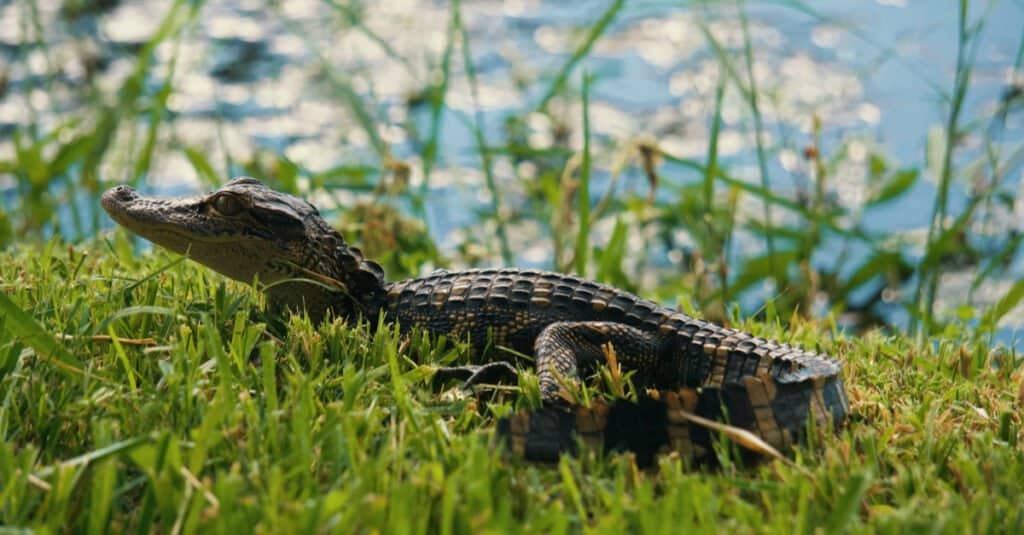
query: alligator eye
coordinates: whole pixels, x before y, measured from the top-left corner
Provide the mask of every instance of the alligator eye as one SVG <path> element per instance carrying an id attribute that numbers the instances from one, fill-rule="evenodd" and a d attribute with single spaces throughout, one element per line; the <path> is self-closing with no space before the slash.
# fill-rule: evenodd
<path id="1" fill-rule="evenodd" d="M 232 195 L 220 195 L 213 199 L 213 207 L 221 214 L 225 216 L 234 216 L 239 214 L 243 209 L 242 203 Z"/>

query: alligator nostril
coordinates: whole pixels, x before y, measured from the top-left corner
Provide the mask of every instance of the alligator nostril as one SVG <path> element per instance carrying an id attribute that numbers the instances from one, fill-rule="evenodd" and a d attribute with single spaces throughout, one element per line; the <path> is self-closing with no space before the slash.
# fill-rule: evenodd
<path id="1" fill-rule="evenodd" d="M 107 212 L 112 214 L 123 209 L 127 205 L 135 201 L 138 197 L 136 191 L 129 186 L 121 185 L 107 190 L 101 197 L 100 201 L 102 206 Z"/>
<path id="2" fill-rule="evenodd" d="M 125 185 L 121 185 L 114 188 L 110 192 L 113 197 L 120 201 L 127 201 L 133 199 L 136 195 L 136 191 L 132 187 Z"/>

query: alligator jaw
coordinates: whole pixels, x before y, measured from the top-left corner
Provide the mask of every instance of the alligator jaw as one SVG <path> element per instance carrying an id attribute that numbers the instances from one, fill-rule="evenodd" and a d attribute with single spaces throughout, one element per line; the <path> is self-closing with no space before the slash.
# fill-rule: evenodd
<path id="1" fill-rule="evenodd" d="M 183 254 L 187 253 L 192 243 L 218 241 L 216 236 L 207 234 L 202 227 L 197 224 L 197 217 L 201 209 L 202 197 L 194 197 L 175 199 L 157 199 L 140 196 L 132 187 L 121 185 L 106 191 L 101 198 L 101 205 L 114 221 L 128 230 L 167 249 Z"/>

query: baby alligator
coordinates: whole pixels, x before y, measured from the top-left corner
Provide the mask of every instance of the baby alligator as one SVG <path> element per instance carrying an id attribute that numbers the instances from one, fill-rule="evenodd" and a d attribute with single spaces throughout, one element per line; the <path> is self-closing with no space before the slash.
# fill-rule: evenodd
<path id="1" fill-rule="evenodd" d="M 259 282 L 273 305 L 305 310 L 316 322 L 328 316 L 397 322 L 404 333 L 414 329 L 469 342 L 473 365 L 440 370 L 474 385 L 514 373 L 522 354 L 533 357 L 545 409 L 521 412 L 499 422 L 498 429 L 516 454 L 535 460 L 550 460 L 576 448 L 576 437 L 609 448 L 643 448 L 699 456 L 706 454 L 713 439 L 706 429 L 690 427 L 680 415 L 684 411 L 744 428 L 776 448 L 787 448 L 803 435 L 811 419 L 820 427 L 842 423 L 849 409 L 838 362 L 828 357 L 706 322 L 609 286 L 563 274 L 523 269 L 478 269 L 452 272 L 440 271 L 422 278 L 387 283 L 381 266 L 344 241 L 309 202 L 273 190 L 252 178 L 237 178 L 209 195 L 170 199 L 146 198 L 127 186 L 113 187 L 102 196 L 102 206 L 117 223 L 146 239 L 242 282 Z M 568 409 L 564 387 L 590 374 L 613 352 L 623 370 L 631 371 L 634 386 L 662 390 L 658 399 L 638 406 L 623 402 L 604 409 Z M 615 409 L 619 407 L 655 407 L 645 411 Z"/>

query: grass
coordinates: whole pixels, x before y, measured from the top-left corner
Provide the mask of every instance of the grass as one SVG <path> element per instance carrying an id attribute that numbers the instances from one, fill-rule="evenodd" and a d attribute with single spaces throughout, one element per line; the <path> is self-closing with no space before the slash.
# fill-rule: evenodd
<path id="1" fill-rule="evenodd" d="M 165 254 L 135 257 L 121 232 L 84 248 L 56 242 L 2 253 L 0 268 L 5 308 L 0 335 L 0 524 L 44 530 L 164 532 L 253 529 L 275 532 L 323 528 L 342 531 L 433 532 L 626 530 L 660 532 L 691 527 L 766 532 L 861 530 L 1018 531 L 1024 527 L 1024 368 L 1014 354 L 943 341 L 920 345 L 903 336 L 839 337 L 829 324 L 796 319 L 786 328 L 777 316 L 764 323 L 738 322 L 739 327 L 843 356 L 853 418 L 845 429 L 792 452 L 793 466 L 778 462 L 744 468 L 722 451 L 723 469 L 697 470 L 678 458 L 663 458 L 655 471 L 638 471 L 628 456 L 565 458 L 556 466 L 534 466 L 503 459 L 492 433 L 493 415 L 510 411 L 519 396 L 506 394 L 493 399 L 461 398 L 430 386 L 430 367 L 461 357 L 460 347 L 398 338 L 393 332 L 337 323 L 314 326 L 298 316 L 287 318 L 286 332 L 271 336 L 256 292 Z"/>

